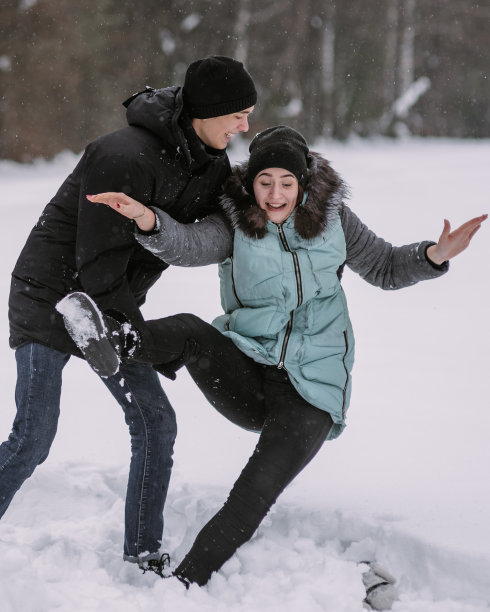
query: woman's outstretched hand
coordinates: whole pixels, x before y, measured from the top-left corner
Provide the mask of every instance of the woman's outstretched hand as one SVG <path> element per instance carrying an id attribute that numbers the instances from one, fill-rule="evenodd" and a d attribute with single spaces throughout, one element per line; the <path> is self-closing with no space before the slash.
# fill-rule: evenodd
<path id="1" fill-rule="evenodd" d="M 427 257 L 438 266 L 457 255 L 467 248 L 473 236 L 479 229 L 483 221 L 487 220 L 488 214 L 483 215 L 475 218 L 468 221 L 455 230 L 451 232 L 450 222 L 446 219 L 444 221 L 444 228 L 437 244 L 430 246 L 427 250 Z"/>
<path id="2" fill-rule="evenodd" d="M 89 201 L 93 202 L 106 204 L 124 216 L 135 221 L 138 227 L 143 231 L 151 231 L 155 226 L 155 215 L 152 210 L 138 201 L 123 193 L 113 192 L 107 192 L 99 194 L 86 196 Z"/>

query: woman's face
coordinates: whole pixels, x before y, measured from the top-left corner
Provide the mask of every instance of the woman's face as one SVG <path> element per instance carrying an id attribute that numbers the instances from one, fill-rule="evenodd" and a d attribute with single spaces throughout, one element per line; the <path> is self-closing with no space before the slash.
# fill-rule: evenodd
<path id="1" fill-rule="evenodd" d="M 278 168 L 268 168 L 261 171 L 255 178 L 253 183 L 253 187 L 255 198 L 258 204 L 266 213 L 269 220 L 277 224 L 284 222 L 292 213 L 296 205 L 298 197 L 299 184 L 297 178 L 290 172 L 284 169 Z"/>

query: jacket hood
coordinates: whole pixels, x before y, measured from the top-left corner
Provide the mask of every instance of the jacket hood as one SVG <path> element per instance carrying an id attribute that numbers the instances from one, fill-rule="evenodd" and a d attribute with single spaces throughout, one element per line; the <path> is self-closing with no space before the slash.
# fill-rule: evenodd
<path id="1" fill-rule="evenodd" d="M 183 87 L 176 86 L 159 89 L 154 89 L 147 86 L 146 90 L 135 94 L 122 104 L 127 108 L 126 115 L 129 126 L 142 127 L 152 132 L 165 143 L 165 147 L 173 147 L 177 154 L 182 154 L 185 158 L 189 167 L 194 170 L 209 163 L 213 159 L 226 157 L 226 150 L 216 150 L 206 146 L 199 138 L 193 128 L 191 120 L 185 111 L 183 105 Z"/>
<path id="2" fill-rule="evenodd" d="M 305 191 L 308 195 L 306 202 L 297 205 L 293 213 L 295 230 L 301 237 L 308 240 L 319 236 L 326 228 L 331 219 L 335 216 L 344 199 L 348 196 L 348 188 L 342 179 L 333 169 L 328 162 L 318 153 L 310 152 L 308 156 L 308 175 Z M 224 191 L 220 204 L 234 229 L 239 229 L 252 238 L 263 238 L 267 230 L 267 213 L 259 207 L 253 195 L 249 194 L 246 188 L 246 181 L 248 161 L 234 167 L 232 174 L 225 184 Z"/>
<path id="3" fill-rule="evenodd" d="M 150 131 L 170 145 L 176 148 L 180 147 L 188 155 L 188 147 L 178 122 L 183 110 L 182 88 L 176 86 L 159 89 L 148 87 L 144 91 L 136 93 L 122 104 L 127 108 L 126 115 L 127 121 L 130 126 L 142 127 Z"/>

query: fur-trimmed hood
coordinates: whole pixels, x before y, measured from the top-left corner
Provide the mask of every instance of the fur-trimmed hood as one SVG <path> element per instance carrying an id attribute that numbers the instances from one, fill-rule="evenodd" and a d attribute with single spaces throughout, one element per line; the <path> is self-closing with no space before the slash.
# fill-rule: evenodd
<path id="1" fill-rule="evenodd" d="M 301 237 L 308 240 L 317 237 L 324 231 L 332 217 L 341 205 L 344 198 L 348 197 L 348 189 L 342 179 L 333 169 L 328 162 L 318 153 L 310 152 L 308 156 L 308 177 L 305 191 L 308 195 L 306 202 L 297 206 L 294 212 L 294 228 Z M 248 167 L 248 161 L 234 167 L 233 172 L 224 185 L 224 192 L 221 198 L 221 206 L 231 223 L 234 229 L 239 229 L 250 237 L 259 239 L 265 236 L 267 229 L 267 217 L 265 211 L 260 208 L 255 199 L 246 189 L 246 179 Z"/>

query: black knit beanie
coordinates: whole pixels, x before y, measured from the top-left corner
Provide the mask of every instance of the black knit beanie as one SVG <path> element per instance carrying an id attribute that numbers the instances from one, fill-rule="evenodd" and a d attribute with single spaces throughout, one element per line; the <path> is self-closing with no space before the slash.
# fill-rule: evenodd
<path id="1" fill-rule="evenodd" d="M 185 78 L 183 92 L 184 105 L 190 117 L 202 119 L 220 116 L 241 111 L 255 105 L 257 98 L 257 93 L 252 79 L 241 62 L 225 56 L 211 56 L 195 61 L 188 67 Z"/>
<path id="2" fill-rule="evenodd" d="M 280 125 L 269 128 L 257 134 L 251 142 L 249 148 L 250 155 L 248 164 L 247 185 L 248 193 L 253 194 L 253 182 L 258 173 L 267 168 L 283 168 L 293 174 L 304 188 L 307 175 L 307 157 L 309 149 L 305 139 L 299 132 L 287 126 Z"/>

